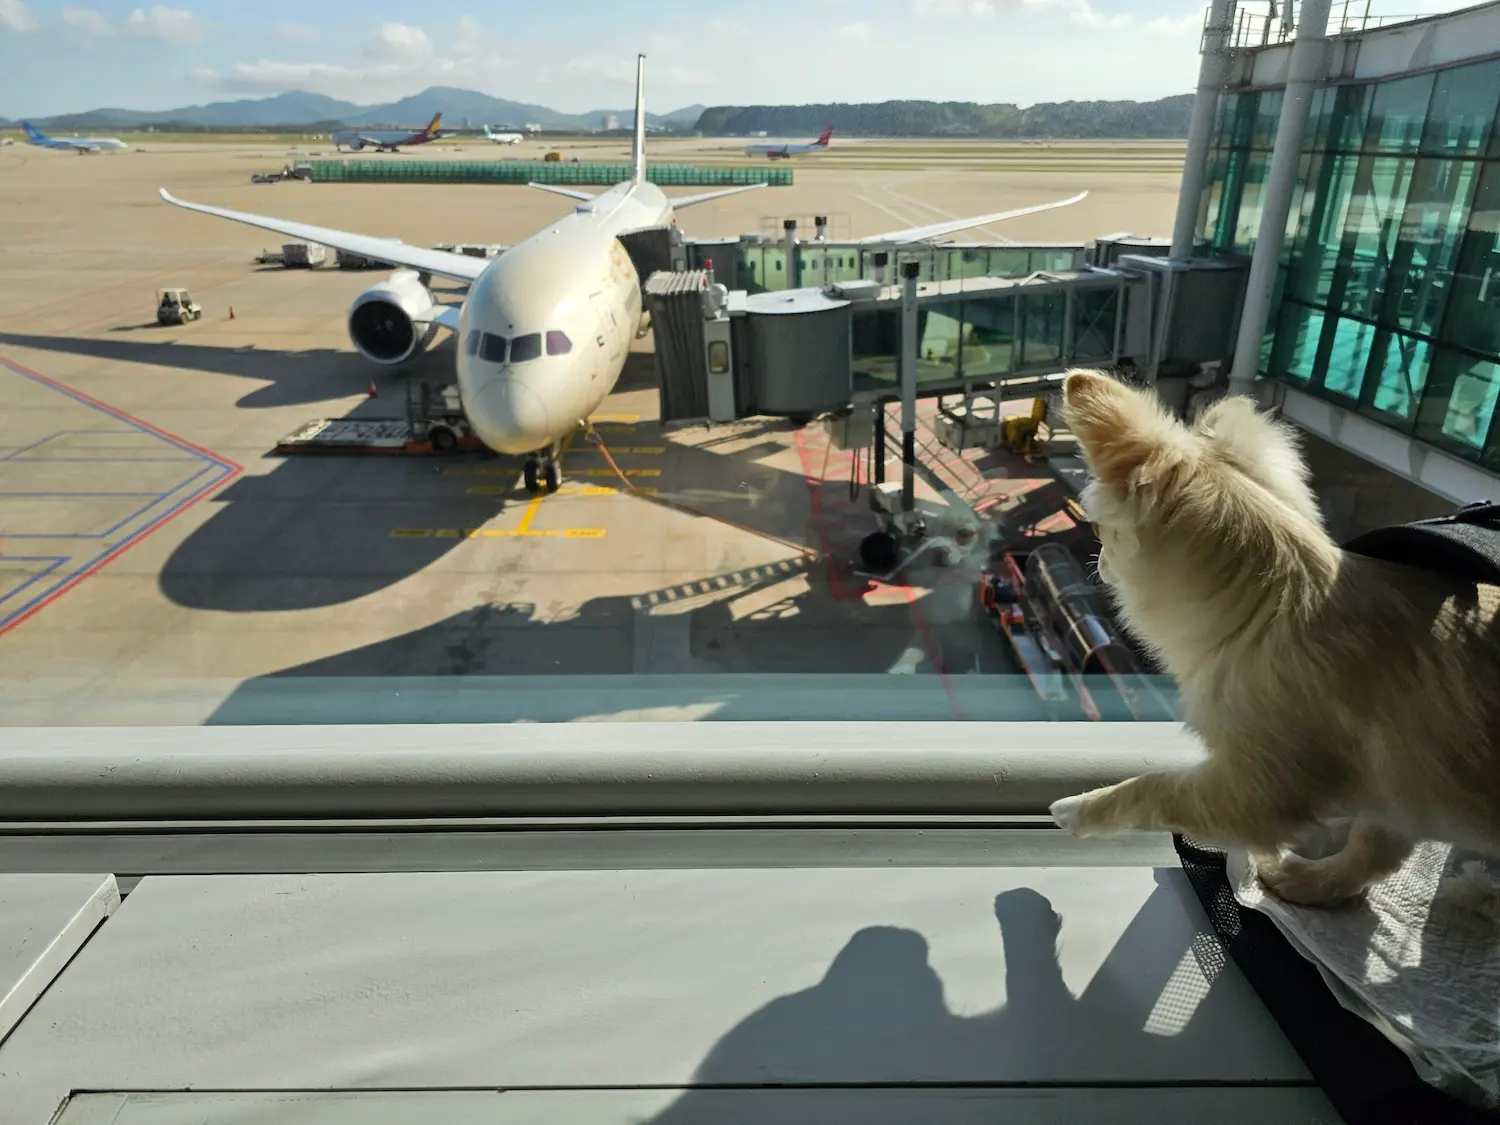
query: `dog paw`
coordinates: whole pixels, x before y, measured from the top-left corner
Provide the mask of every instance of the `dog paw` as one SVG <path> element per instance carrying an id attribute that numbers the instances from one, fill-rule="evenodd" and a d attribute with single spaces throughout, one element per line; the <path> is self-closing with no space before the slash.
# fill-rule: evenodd
<path id="1" fill-rule="evenodd" d="M 1052 803 L 1049 807 L 1050 814 L 1057 825 L 1075 835 L 1084 835 L 1081 814 L 1087 802 L 1087 794 L 1080 794 L 1061 799 Z"/>
<path id="2" fill-rule="evenodd" d="M 1256 872 L 1261 882 L 1276 898 L 1291 904 L 1314 906 L 1332 905 L 1358 896 L 1366 889 L 1362 882 L 1350 878 L 1349 873 L 1325 860 L 1314 861 L 1289 853 L 1278 858 L 1257 860 Z"/>

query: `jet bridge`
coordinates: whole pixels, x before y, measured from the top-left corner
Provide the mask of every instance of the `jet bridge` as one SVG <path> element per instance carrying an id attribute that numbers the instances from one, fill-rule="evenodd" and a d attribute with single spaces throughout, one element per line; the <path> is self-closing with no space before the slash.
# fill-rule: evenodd
<path id="1" fill-rule="evenodd" d="M 662 419 L 725 422 L 757 414 L 809 420 L 821 414 L 847 414 L 902 397 L 902 357 L 909 358 L 915 398 L 982 395 L 997 401 L 1044 394 L 1070 366 L 1114 368 L 1153 381 L 1156 375 L 1226 355 L 1243 280 L 1242 269 L 1217 263 L 1171 264 L 1114 237 L 1100 240 L 1092 257 L 1110 264 L 1034 272 L 1022 277 L 968 277 L 923 281 L 923 264 L 899 249 L 872 254 L 873 278 L 756 293 L 719 284 L 713 268 L 657 272 L 646 282 L 646 303 L 656 328 Z M 907 330 L 902 312 L 910 300 L 915 314 Z M 893 266 L 902 273 L 902 285 L 885 281 Z"/>

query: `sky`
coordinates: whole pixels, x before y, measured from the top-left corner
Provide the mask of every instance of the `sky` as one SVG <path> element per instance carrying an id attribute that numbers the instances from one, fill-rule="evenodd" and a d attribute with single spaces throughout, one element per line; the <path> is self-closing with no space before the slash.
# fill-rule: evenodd
<path id="1" fill-rule="evenodd" d="M 1205 3 L 1188 0 L 727 0 L 716 3 L 658 0 L 636 4 L 614 0 L 450 0 L 442 5 L 366 0 L 255 0 L 182 0 L 150 6 L 95 0 L 88 6 L 51 0 L 0 0 L 0 117 L 45 116 L 108 106 L 152 110 L 306 89 L 363 104 L 388 102 L 434 85 L 456 86 L 568 112 L 629 106 L 636 51 L 647 53 L 648 107 L 659 113 L 691 104 L 783 104 L 904 98 L 1013 103 L 1121 98 L 1145 100 L 1191 91 Z M 1467 0 L 1374 0 L 1374 8 L 1406 13 L 1467 7 Z"/>

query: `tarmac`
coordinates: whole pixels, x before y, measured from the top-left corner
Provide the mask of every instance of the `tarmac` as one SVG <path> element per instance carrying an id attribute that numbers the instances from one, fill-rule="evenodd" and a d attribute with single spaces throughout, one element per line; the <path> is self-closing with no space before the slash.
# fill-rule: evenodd
<path id="1" fill-rule="evenodd" d="M 428 244 L 517 241 L 568 210 L 568 201 L 520 187 L 247 183 L 288 161 L 284 146 L 164 142 L 119 155 L 83 157 L 16 146 L 0 149 L 0 396 L 0 724 L 538 720 L 638 718 L 1034 718 L 1035 699 L 972 604 L 977 571 L 912 571 L 905 583 L 873 583 L 856 573 L 857 541 L 874 526 L 865 494 L 868 470 L 817 429 L 766 418 L 713 427 L 659 427 L 650 336 L 638 342 L 618 387 L 594 420 L 625 481 L 582 439 L 566 450 L 561 492 L 532 498 L 521 489 L 519 459 L 487 456 L 278 456 L 274 443 L 312 418 L 400 416 L 410 380 L 452 381 L 452 343 L 443 342 L 397 373 L 369 365 L 350 348 L 345 310 L 379 272 L 292 271 L 253 262 L 277 237 L 169 207 L 155 197 L 159 185 L 184 198 Z M 736 235 L 778 215 L 831 213 L 856 235 L 1091 190 L 1085 203 L 998 227 L 992 238 L 1077 241 L 1108 232 L 1160 233 L 1170 227 L 1177 176 L 1150 170 L 1108 180 L 1076 172 L 823 168 L 798 160 L 795 186 L 731 197 L 683 213 L 689 235 Z M 959 458 L 939 452 L 926 417 L 923 496 L 959 500 L 1029 534 L 1069 531 L 1053 476 L 1001 456 Z M 184 285 L 205 308 L 202 322 L 163 329 L 153 321 L 157 287 Z M 432 147 L 445 158 L 496 158 L 473 145 Z"/>

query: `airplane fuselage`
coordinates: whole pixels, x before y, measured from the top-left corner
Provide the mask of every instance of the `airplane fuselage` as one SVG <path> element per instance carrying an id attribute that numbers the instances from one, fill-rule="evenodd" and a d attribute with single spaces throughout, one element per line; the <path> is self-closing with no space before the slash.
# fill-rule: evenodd
<path id="1" fill-rule="evenodd" d="M 625 232 L 670 225 L 673 205 L 658 186 L 648 183 L 623 183 L 576 207 L 574 211 L 496 258 L 472 284 L 460 315 L 457 356 L 457 385 L 472 427 L 485 445 L 501 453 L 526 454 L 550 448 L 589 416 L 616 385 L 642 321 L 641 279 L 617 236 Z"/>

